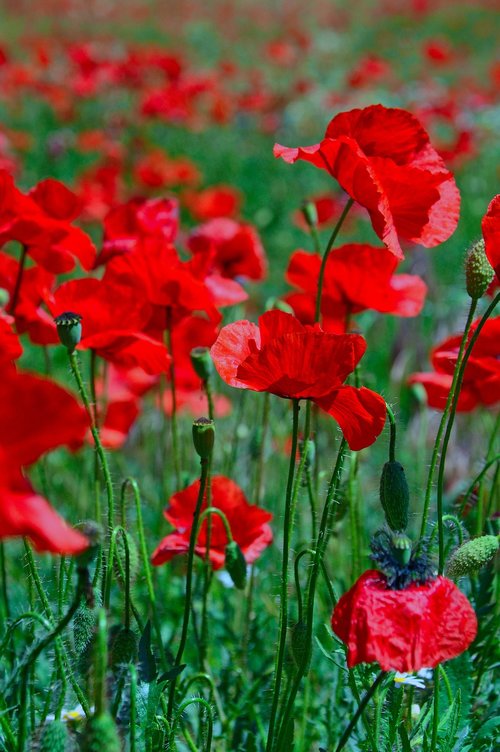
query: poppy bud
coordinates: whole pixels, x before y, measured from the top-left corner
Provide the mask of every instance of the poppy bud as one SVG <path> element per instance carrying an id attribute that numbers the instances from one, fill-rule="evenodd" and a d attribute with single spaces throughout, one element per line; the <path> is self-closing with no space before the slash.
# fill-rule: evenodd
<path id="1" fill-rule="evenodd" d="M 0 305 L 1 309 L 6 307 L 9 300 L 9 295 L 8 291 L 3 288 L 0 288 Z"/>
<path id="2" fill-rule="evenodd" d="M 122 747 L 114 720 L 109 713 L 105 713 L 91 718 L 87 721 L 82 737 L 81 746 L 82 752 L 102 752 L 103 749 L 107 752 L 120 752 Z"/>
<path id="3" fill-rule="evenodd" d="M 96 621 L 96 612 L 94 608 L 90 608 L 86 603 L 81 603 L 75 613 L 73 620 L 73 632 L 75 651 L 80 656 L 90 643 L 94 635 L 94 629 Z"/>
<path id="4" fill-rule="evenodd" d="M 203 347 L 194 347 L 190 353 L 191 363 L 196 374 L 204 381 L 208 380 L 213 372 L 213 363 L 210 354 L 209 348 Z"/>
<path id="5" fill-rule="evenodd" d="M 485 253 L 485 244 L 483 238 L 471 246 L 467 254 L 465 262 L 465 266 L 466 286 L 467 292 L 472 299 L 478 299 L 482 297 L 488 288 L 494 276 L 494 271 Z"/>
<path id="6" fill-rule="evenodd" d="M 125 544 L 122 536 L 116 538 L 115 556 L 113 564 L 115 576 L 119 584 L 123 587 L 124 583 L 125 567 L 126 561 Z M 129 571 L 130 581 L 133 582 L 137 575 L 139 567 L 139 556 L 137 546 L 131 534 L 127 532 L 126 534 L 129 556 Z"/>
<path id="7" fill-rule="evenodd" d="M 295 314 L 291 306 L 283 300 L 281 300 L 275 297 L 271 297 L 266 300 L 265 307 L 265 311 L 277 310 L 293 315 Z"/>
<path id="8" fill-rule="evenodd" d="M 228 543 L 225 548 L 225 567 L 233 582 L 236 588 L 240 589 L 244 589 L 246 582 L 247 564 L 241 549 L 239 545 L 233 540 Z"/>
<path id="9" fill-rule="evenodd" d="M 405 530 L 408 524 L 409 490 L 405 474 L 404 469 L 400 463 L 396 461 L 388 461 L 383 468 L 380 483 L 380 499 L 388 525 L 392 530 L 397 531 Z"/>
<path id="10" fill-rule="evenodd" d="M 499 546 L 498 538 L 493 535 L 485 535 L 469 541 L 463 544 L 457 549 L 452 554 L 447 565 L 447 575 L 452 578 L 455 579 L 475 573 L 490 561 L 498 550 Z"/>
<path id="11" fill-rule="evenodd" d="M 136 633 L 131 629 L 122 626 L 118 631 L 113 640 L 111 648 L 111 657 L 110 655 L 112 669 L 116 672 L 121 666 L 134 662 L 137 656 L 138 648 L 138 638 Z"/>
<path id="12" fill-rule="evenodd" d="M 55 321 L 58 335 L 61 342 L 67 349 L 71 355 L 81 340 L 82 330 L 81 320 L 82 318 L 79 314 L 70 312 L 64 312 L 55 318 Z"/>
<path id="13" fill-rule="evenodd" d="M 215 436 L 215 426 L 213 421 L 202 416 L 193 422 L 192 433 L 194 446 L 197 453 L 201 459 L 208 459 L 211 454 L 213 448 Z"/>
<path id="14" fill-rule="evenodd" d="M 292 655 L 297 667 L 301 667 L 305 662 L 308 667 L 311 657 L 311 649 L 307 626 L 305 622 L 301 620 L 299 620 L 292 629 L 291 638 L 291 645 Z"/>
<path id="15" fill-rule="evenodd" d="M 44 727 L 40 739 L 40 743 L 38 749 L 42 752 L 65 752 L 69 739 L 67 727 L 65 723 L 59 720 L 55 720 Z"/>
<path id="16" fill-rule="evenodd" d="M 318 217 L 316 205 L 312 202 L 308 201 L 303 203 L 302 208 L 301 206 L 302 213 L 306 222 L 309 227 L 316 227 L 318 223 Z"/>

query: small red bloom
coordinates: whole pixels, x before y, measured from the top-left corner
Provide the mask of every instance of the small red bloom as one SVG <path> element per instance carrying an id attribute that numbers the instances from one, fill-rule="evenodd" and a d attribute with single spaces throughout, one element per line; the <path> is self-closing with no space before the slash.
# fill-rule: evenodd
<path id="1" fill-rule="evenodd" d="M 223 327 L 210 352 L 221 378 L 231 386 L 269 392 L 281 397 L 293 399 L 310 399 L 337 420 L 351 449 L 359 450 L 373 443 L 384 427 L 386 412 L 385 401 L 376 393 L 364 387 L 356 388 L 343 383 L 356 366 L 366 349 L 366 341 L 357 334 L 339 335 L 323 331 L 319 325 L 311 326 L 303 325 L 292 315 L 274 309 L 259 317 L 259 326 L 247 321 L 239 321 Z"/>
<path id="2" fill-rule="evenodd" d="M 195 254 L 208 252 L 212 250 L 214 254 L 213 262 L 215 270 L 219 272 L 222 277 L 233 279 L 237 277 L 246 277 L 253 280 L 260 280 L 265 277 L 267 269 L 267 262 L 264 250 L 256 230 L 249 224 L 240 222 L 227 218 L 216 218 L 198 227 L 190 234 L 187 245 L 191 252 Z"/>
<path id="3" fill-rule="evenodd" d="M 367 570 L 349 591 L 341 597 L 333 612 L 331 621 L 333 632 L 348 646 L 347 664 L 350 668 L 361 663 L 377 662 L 384 671 L 414 672 L 422 668 L 432 668 L 442 662 L 452 659 L 465 651 L 474 639 L 477 631 L 477 620 L 473 609 L 466 597 L 450 579 L 440 576 L 421 585 L 413 584 L 403 590 L 393 590 L 388 588 L 385 576 L 376 570 Z"/>
<path id="4" fill-rule="evenodd" d="M 344 332 L 348 316 L 367 309 L 406 317 L 417 316 L 423 307 L 427 288 L 422 279 L 414 275 L 394 274 L 398 264 L 395 256 L 386 249 L 363 244 L 348 244 L 340 247 L 330 254 L 325 269 L 321 306 L 323 328 L 328 331 Z M 317 290 L 321 259 L 319 255 L 297 250 L 291 257 L 286 276 L 288 282 L 304 292 L 288 294 L 285 298 L 301 321 L 308 324 L 314 322 Z"/>
<path id="5" fill-rule="evenodd" d="M 22 283 L 19 289 L 14 311 L 11 308 L 15 288 L 19 273 L 19 262 L 4 252 L 0 252 L 0 287 L 8 291 L 10 298 L 7 308 L 15 318 L 17 332 L 21 334 L 27 332 L 32 342 L 39 344 L 50 344 L 58 341 L 52 318 L 41 306 L 47 295 L 54 285 L 55 277 L 40 266 L 36 265 L 23 270 Z"/>
<path id="6" fill-rule="evenodd" d="M 416 118 L 404 110 L 375 105 L 339 114 L 329 123 L 324 140 L 312 146 L 293 148 L 275 145 L 274 154 L 289 163 L 305 160 L 330 173 L 353 199 L 368 210 L 374 230 L 396 257 L 404 258 L 398 238 L 432 247 L 448 239 L 455 229 L 458 221 L 460 198 L 454 179 L 437 152 L 430 143 L 427 133 Z"/>
<path id="7" fill-rule="evenodd" d="M 497 194 L 489 204 L 487 212 L 482 221 L 482 230 L 485 243 L 485 251 L 491 265 L 495 271 L 498 279 L 500 280 L 500 194 Z"/>
<path id="8" fill-rule="evenodd" d="M 227 477 L 221 476 L 213 476 L 211 486 L 211 505 L 221 510 L 227 517 L 234 540 L 238 543 L 248 564 L 254 562 L 262 552 L 272 541 L 272 532 L 268 522 L 272 519 L 272 515 L 256 505 L 250 505 L 238 485 Z M 156 566 L 168 561 L 178 554 L 187 553 L 195 508 L 201 482 L 196 481 L 185 489 L 173 495 L 164 516 L 177 529 L 163 540 L 152 555 L 152 563 Z M 213 569 L 219 569 L 224 566 L 225 550 L 228 539 L 222 520 L 216 515 L 211 515 L 211 534 L 209 556 Z M 207 523 L 205 519 L 198 534 L 195 553 L 202 558 L 206 555 Z M 201 508 L 206 510 L 206 500 Z"/>
<path id="9" fill-rule="evenodd" d="M 182 195 L 183 204 L 187 207 L 195 219 L 202 222 L 221 217 L 231 217 L 238 213 L 241 203 L 241 196 L 238 190 L 228 185 L 221 184 L 208 187 L 198 192 L 192 191 L 185 191 Z"/>

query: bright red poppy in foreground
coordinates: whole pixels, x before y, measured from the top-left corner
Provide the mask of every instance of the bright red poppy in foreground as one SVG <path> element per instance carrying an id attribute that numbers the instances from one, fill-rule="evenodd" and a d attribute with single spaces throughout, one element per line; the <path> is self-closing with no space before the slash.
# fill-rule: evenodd
<path id="1" fill-rule="evenodd" d="M 337 420 L 351 449 L 359 450 L 373 443 L 383 429 L 386 415 L 386 405 L 381 396 L 364 387 L 357 388 L 343 384 L 365 352 L 367 342 L 358 334 L 339 335 L 323 331 L 319 325 L 311 326 L 303 325 L 294 316 L 274 309 L 259 317 L 259 326 L 248 321 L 239 321 L 223 327 L 210 352 L 220 376 L 231 386 L 269 392 L 281 397 L 293 399 L 310 399 Z"/>
<path id="2" fill-rule="evenodd" d="M 481 331 L 466 366 L 457 406 L 458 412 L 468 412 L 480 406 L 490 406 L 500 402 L 500 316 L 487 321 Z M 431 361 L 435 372 L 413 374 L 408 380 L 410 384 L 419 383 L 423 385 L 426 391 L 429 406 L 440 410 L 444 409 L 452 383 L 453 374 L 456 364 L 462 335 L 454 335 L 443 342 L 432 351 Z M 471 337 L 479 321 L 476 321 L 471 328 Z"/>
<path id="3" fill-rule="evenodd" d="M 344 332 L 350 316 L 367 309 L 407 317 L 418 316 L 424 304 L 427 287 L 423 280 L 415 275 L 394 273 L 398 264 L 395 256 L 384 247 L 375 247 L 365 244 L 348 244 L 335 249 L 329 256 L 326 264 L 321 301 L 322 326 L 326 331 Z M 285 299 L 302 323 L 314 323 L 318 282 L 321 260 L 320 255 L 299 250 L 292 254 L 286 274 L 287 281 L 302 292 L 288 294 Z"/>
<path id="4" fill-rule="evenodd" d="M 485 243 L 485 251 L 489 261 L 500 281 L 500 194 L 497 194 L 489 204 L 487 212 L 482 221 L 482 230 Z"/>
<path id="5" fill-rule="evenodd" d="M 442 159 L 430 143 L 428 135 L 417 119 L 405 110 L 374 105 L 361 109 L 355 109 L 338 115 L 332 119 L 321 142 L 311 146 L 291 148 L 275 144 L 274 154 L 289 163 L 305 160 L 330 173 L 353 199 L 368 210 L 375 232 L 397 258 L 404 258 L 399 239 L 431 247 L 435 246 L 449 238 L 456 228 L 459 214 L 460 196 L 452 174 L 448 171 Z"/>
<path id="6" fill-rule="evenodd" d="M 384 671 L 413 672 L 425 667 L 432 668 L 442 662 L 452 659 L 466 650 L 476 636 L 477 620 L 473 609 L 465 595 L 447 578 L 440 576 L 421 585 L 413 584 L 403 590 L 392 590 L 388 588 L 385 576 L 376 570 L 367 570 L 349 591 L 341 597 L 333 612 L 331 622 L 333 631 L 348 647 L 347 664 L 350 668 L 360 663 L 377 662 Z"/>
<path id="7" fill-rule="evenodd" d="M 211 486 L 211 505 L 220 509 L 227 517 L 234 540 L 238 543 L 248 564 L 254 562 L 262 552 L 272 541 L 272 532 L 269 523 L 273 516 L 256 505 L 250 505 L 238 485 L 225 476 L 213 476 Z M 152 564 L 159 565 L 172 559 L 176 555 L 188 552 L 191 530 L 200 484 L 199 480 L 171 497 L 169 506 L 165 512 L 165 518 L 177 529 L 163 539 L 152 556 Z M 228 539 L 222 520 L 215 513 L 211 518 L 211 532 L 209 556 L 213 569 L 221 569 L 225 564 L 225 549 Z M 203 559 L 206 555 L 207 523 L 205 519 L 199 531 L 195 553 Z M 201 509 L 206 509 L 206 500 Z"/>

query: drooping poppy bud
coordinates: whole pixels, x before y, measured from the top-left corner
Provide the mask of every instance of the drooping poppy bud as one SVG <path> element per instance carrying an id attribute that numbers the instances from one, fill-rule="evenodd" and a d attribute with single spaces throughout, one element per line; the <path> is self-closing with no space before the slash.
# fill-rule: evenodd
<path id="1" fill-rule="evenodd" d="M 225 568 L 232 580 L 236 588 L 243 590 L 246 584 L 246 577 L 247 565 L 242 551 L 237 542 L 233 540 L 228 543 L 225 548 Z"/>
<path id="2" fill-rule="evenodd" d="M 303 204 L 301 208 L 303 216 L 308 226 L 312 228 L 317 226 L 318 222 L 318 214 L 316 206 L 313 202 L 308 201 Z"/>
<path id="3" fill-rule="evenodd" d="M 213 362 L 211 357 L 209 348 L 205 347 L 196 347 L 191 350 L 190 355 L 191 363 L 195 372 L 202 381 L 207 381 L 213 373 Z"/>
<path id="4" fill-rule="evenodd" d="M 54 720 L 46 725 L 43 730 L 40 738 L 40 742 L 38 748 L 41 752 L 65 752 L 69 741 L 69 736 L 67 726 L 62 720 Z"/>
<path id="5" fill-rule="evenodd" d="M 380 499 L 388 525 L 392 530 L 401 531 L 406 529 L 408 522 L 409 496 L 409 490 L 403 466 L 398 461 L 388 461 L 383 468 L 380 483 Z"/>
<path id="6" fill-rule="evenodd" d="M 494 276 L 494 271 L 485 253 L 485 241 L 481 239 L 472 245 L 467 254 L 465 262 L 465 266 L 466 286 L 467 292 L 472 299 L 478 299 L 482 297 L 488 288 Z"/>
<path id="7" fill-rule="evenodd" d="M 100 752 L 105 749 L 108 752 L 120 752 L 122 747 L 115 723 L 111 715 L 107 713 L 92 717 L 87 722 L 82 737 L 81 746 L 82 752 Z"/>
<path id="8" fill-rule="evenodd" d="M 121 627 L 116 634 L 112 642 L 110 660 L 113 671 L 116 672 L 121 667 L 130 663 L 136 659 L 138 650 L 138 637 L 135 631 L 129 628 Z"/>
<path id="9" fill-rule="evenodd" d="M 291 647 L 292 655 L 297 667 L 301 667 L 306 662 L 309 664 L 311 656 L 311 649 L 308 630 L 306 623 L 302 620 L 299 620 L 292 629 L 291 636 Z"/>
<path id="10" fill-rule="evenodd" d="M 491 535 L 485 535 L 469 541 L 463 544 L 453 552 L 448 562 L 446 570 L 447 575 L 454 579 L 473 574 L 478 571 L 490 561 L 499 549 L 499 544 L 497 536 Z"/>
<path id="11" fill-rule="evenodd" d="M 64 312 L 56 317 L 55 321 L 58 335 L 61 342 L 67 349 L 71 355 L 81 340 L 82 330 L 81 322 L 82 318 L 79 314 L 71 312 Z"/>
<path id="12" fill-rule="evenodd" d="M 215 438 L 215 426 L 214 421 L 204 417 L 201 417 L 193 422 L 192 431 L 194 447 L 201 459 L 208 459 L 212 452 Z"/>
<path id="13" fill-rule="evenodd" d="M 125 544 L 122 536 L 116 538 L 115 556 L 113 564 L 115 576 L 119 584 L 123 587 L 125 583 L 125 575 L 126 557 Z M 128 531 L 126 534 L 129 557 L 129 573 L 130 581 L 133 582 L 137 576 L 139 568 L 139 555 L 136 543 Z"/>
<path id="14" fill-rule="evenodd" d="M 333 611 L 331 623 L 334 633 L 348 646 L 347 665 L 352 667 L 361 663 L 377 662 L 384 671 L 415 672 L 425 667 L 432 668 L 444 661 L 450 660 L 465 651 L 476 636 L 477 620 L 473 609 L 466 597 L 450 579 L 440 576 L 423 584 L 412 584 L 401 590 L 394 590 L 388 587 L 387 577 L 375 570 L 369 570 L 364 573 L 347 593 L 342 596 Z"/>

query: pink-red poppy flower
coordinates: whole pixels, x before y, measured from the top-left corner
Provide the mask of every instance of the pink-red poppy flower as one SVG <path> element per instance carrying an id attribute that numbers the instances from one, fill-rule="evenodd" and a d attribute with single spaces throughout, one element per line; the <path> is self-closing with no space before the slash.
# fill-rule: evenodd
<path id="1" fill-rule="evenodd" d="M 13 296 L 20 272 L 18 261 L 4 252 L 0 252 L 0 287 L 6 290 L 9 294 L 9 302 L 6 307 L 11 312 L 15 319 L 17 332 L 21 334 L 27 332 L 31 341 L 37 344 L 50 344 L 58 341 L 51 316 L 41 305 L 54 285 L 55 276 L 36 264 L 23 270 L 21 284 L 19 288 L 14 310 L 12 311 Z"/>
<path id="2" fill-rule="evenodd" d="M 264 250 L 257 231 L 250 224 L 240 222 L 227 218 L 216 218 L 198 227 L 190 234 L 187 244 L 190 251 L 194 254 L 213 252 L 213 264 L 216 271 L 223 277 L 233 279 L 237 277 L 245 277 L 252 280 L 261 280 L 265 277 L 267 269 L 267 262 Z"/>
<path id="3" fill-rule="evenodd" d="M 328 331 L 344 332 L 351 315 L 369 309 L 410 318 L 419 314 L 424 304 L 427 287 L 419 276 L 395 273 L 398 263 L 394 255 L 384 248 L 361 244 L 349 244 L 338 248 L 328 257 L 324 277 L 321 303 L 322 327 Z M 302 292 L 288 294 L 285 299 L 303 323 L 314 324 L 317 289 L 321 260 L 319 255 L 298 250 L 292 255 L 286 274 L 287 281 Z"/>
<path id="4" fill-rule="evenodd" d="M 432 668 L 459 655 L 466 650 L 476 636 L 477 620 L 473 609 L 466 597 L 450 579 L 440 576 L 423 584 L 412 584 L 405 589 L 393 590 L 388 587 L 385 575 L 375 570 L 367 570 L 347 593 L 342 596 L 333 611 L 331 622 L 333 631 L 347 646 L 347 664 L 350 668 L 361 663 L 377 662 L 384 671 L 414 672 L 422 668 Z"/>
<path id="5" fill-rule="evenodd" d="M 386 415 L 385 401 L 376 393 L 364 387 L 357 388 L 343 384 L 365 352 L 367 342 L 358 334 L 335 334 L 323 331 L 319 325 L 312 326 L 304 325 L 292 315 L 274 310 L 261 315 L 258 326 L 245 320 L 223 327 L 211 350 L 212 358 L 222 379 L 231 386 L 269 392 L 289 399 L 310 399 L 337 420 L 351 449 L 359 450 L 373 443 L 382 430 Z"/>
<path id="6" fill-rule="evenodd" d="M 495 271 L 498 279 L 500 280 L 500 194 L 497 194 L 490 203 L 487 211 L 482 221 L 482 229 L 485 245 L 485 251 L 491 265 Z"/>
<path id="7" fill-rule="evenodd" d="M 464 372 L 464 376 L 457 406 L 458 412 L 468 412 L 482 405 L 487 407 L 500 403 L 500 316 L 488 320 L 483 327 L 473 348 Z M 448 397 L 457 360 L 462 335 L 455 335 L 442 342 L 432 351 L 431 360 L 435 372 L 424 372 L 412 374 L 407 382 L 411 384 L 419 383 L 423 385 L 426 391 L 429 406 L 440 410 L 444 409 Z M 471 328 L 471 337 L 478 323 L 477 320 Z"/>
<path id="8" fill-rule="evenodd" d="M 454 179 L 441 158 L 431 144 L 427 133 L 416 118 L 404 110 L 375 105 L 362 109 L 357 109 L 337 115 L 329 124 L 324 139 L 319 143 L 312 146 L 293 148 L 275 145 L 274 154 L 289 163 L 305 160 L 330 173 L 353 199 L 368 210 L 375 232 L 397 258 L 404 258 L 399 239 L 432 247 L 448 239 L 455 229 L 458 221 L 460 198 Z"/>
<path id="9" fill-rule="evenodd" d="M 182 201 L 196 220 L 201 222 L 205 222 L 220 217 L 232 217 L 238 213 L 242 201 L 240 192 L 235 188 L 231 186 L 222 184 L 208 187 L 200 191 L 185 191 L 182 195 Z"/>
<path id="10" fill-rule="evenodd" d="M 14 318 L 6 314 L 0 308 L 0 367 L 7 366 L 22 355 L 22 347 L 17 336 L 12 327 Z"/>
<path id="11" fill-rule="evenodd" d="M 211 505 L 219 509 L 226 515 L 233 538 L 239 546 L 248 564 L 254 562 L 272 541 L 272 532 L 269 523 L 273 516 L 258 506 L 249 504 L 242 491 L 236 483 L 224 476 L 213 476 L 211 484 Z M 159 565 L 172 559 L 175 555 L 187 553 L 193 520 L 200 484 L 199 479 L 183 490 L 173 495 L 165 512 L 166 519 L 175 527 L 175 531 L 164 538 L 152 555 L 152 564 Z M 211 516 L 211 530 L 209 558 L 214 570 L 224 567 L 225 549 L 228 539 L 222 520 L 215 514 Z M 199 530 L 195 551 L 198 556 L 204 558 L 206 554 L 207 536 L 207 523 L 205 519 Z M 207 509 L 205 500 L 201 509 Z"/>

